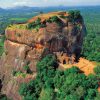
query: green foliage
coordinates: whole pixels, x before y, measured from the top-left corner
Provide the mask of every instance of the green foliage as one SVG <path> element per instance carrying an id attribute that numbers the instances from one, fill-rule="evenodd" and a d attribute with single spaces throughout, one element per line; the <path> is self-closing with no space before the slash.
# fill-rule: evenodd
<path id="1" fill-rule="evenodd" d="M 25 67 L 24 65 L 24 70 L 27 71 L 30 69 L 28 65 L 26 65 Z"/>
<path id="2" fill-rule="evenodd" d="M 55 55 L 54 57 L 51 53 L 50 55 L 48 55 L 41 61 L 37 63 L 38 76 L 36 77 L 39 77 L 41 81 L 41 83 L 42 83 L 44 87 L 52 87 L 53 85 L 53 79 L 55 75 L 55 71 L 57 66 Z"/>
<path id="3" fill-rule="evenodd" d="M 55 56 L 54 56 L 51 54 L 48 55 L 40 61 L 37 63 L 37 68 L 40 73 L 42 69 L 43 71 L 44 68 L 48 68 L 49 70 L 49 66 L 51 69 L 51 65 L 53 69 L 54 67 L 52 66 L 56 66 L 57 62 L 56 64 L 56 60 Z"/>
<path id="4" fill-rule="evenodd" d="M 46 26 L 46 25 L 42 23 L 41 24 L 41 19 L 39 17 L 37 20 L 33 22 L 28 24 L 27 28 L 30 29 L 36 29 L 38 32 L 39 28 L 47 27 Z"/>
<path id="5" fill-rule="evenodd" d="M 21 85 L 21 89 L 19 90 L 19 94 L 25 96 L 27 93 L 28 88 L 27 90 L 27 85 L 28 84 L 24 83 L 22 84 Z"/>
<path id="6" fill-rule="evenodd" d="M 40 94 L 39 100 L 53 100 L 54 99 L 53 96 L 54 98 L 54 93 L 53 89 L 47 88 L 46 89 L 42 89 L 42 90 Z"/>
<path id="7" fill-rule="evenodd" d="M 60 19 L 56 16 L 54 16 L 50 18 L 51 22 L 56 22 Z"/>
<path id="8" fill-rule="evenodd" d="M 64 19 L 68 17 L 66 16 L 61 15 L 60 17 Z"/>
<path id="9" fill-rule="evenodd" d="M 26 98 L 31 98 L 33 97 L 34 99 L 35 100 L 37 100 L 38 97 L 39 99 L 39 95 L 41 91 L 42 87 L 46 87 L 44 88 L 48 87 L 49 88 L 53 86 L 53 80 L 55 72 L 56 68 L 55 70 L 56 64 L 56 59 L 53 55 L 49 55 L 47 56 L 37 64 L 38 74 L 36 78 L 36 80 L 33 80 L 28 83 L 29 84 L 24 83 L 22 84 L 19 91 L 20 95 L 23 95 L 24 96 L 24 100 L 28 100 Z M 31 100 L 34 100 L 33 99 L 28 99 Z"/>
<path id="10" fill-rule="evenodd" d="M 4 42 L 6 38 L 5 39 L 5 35 L 4 35 L 0 37 L 0 55 L 1 57 L 4 52 Z"/>
<path id="11" fill-rule="evenodd" d="M 32 74 L 32 72 L 29 66 L 27 64 L 25 67 L 24 65 L 24 70 L 25 70 L 27 74 Z"/>
<path id="12" fill-rule="evenodd" d="M 50 18 L 46 20 L 46 22 L 51 23 L 55 22 L 56 23 L 60 26 L 61 24 L 61 22 L 57 16 L 54 16 L 50 17 Z"/>
<path id="13" fill-rule="evenodd" d="M 76 10 L 71 10 L 67 13 L 69 13 L 69 18 L 68 16 L 69 20 L 69 21 L 73 22 L 77 21 L 81 21 L 82 19 L 82 15 L 81 17 L 80 11 Z"/>
<path id="14" fill-rule="evenodd" d="M 22 72 L 20 71 L 13 71 L 13 75 L 18 76 L 22 74 Z"/>
<path id="15" fill-rule="evenodd" d="M 24 23 L 29 19 L 27 18 L 10 18 L 9 20 L 13 22 L 19 23 L 18 22 L 20 23 Z"/>
<path id="16" fill-rule="evenodd" d="M 26 77 L 26 73 L 24 73 L 21 71 L 19 71 L 13 70 L 12 75 L 16 77 L 19 76 L 21 76 L 25 78 Z"/>
<path id="17" fill-rule="evenodd" d="M 6 95 L 2 94 L 0 94 L 0 100 L 11 100 L 9 99 L 8 99 Z"/>
<path id="18" fill-rule="evenodd" d="M 87 76 L 81 72 L 78 68 L 73 66 L 73 67 L 68 69 L 64 71 L 62 71 L 57 69 L 57 65 L 55 56 L 51 55 L 47 55 L 47 56 L 37 63 L 37 66 L 38 74 L 35 80 L 30 81 L 29 83 L 23 83 L 20 88 L 19 91 L 20 95 L 24 96 L 24 100 L 33 100 L 34 97 L 34 100 L 89 100 L 87 99 L 91 100 L 95 98 L 98 98 L 98 94 L 97 90 L 98 86 L 98 81 L 96 76 L 92 74 L 88 76 Z"/>
<path id="19" fill-rule="evenodd" d="M 13 70 L 12 75 L 15 76 L 16 76 L 17 71 Z"/>
<path id="20" fill-rule="evenodd" d="M 100 66 L 98 66 L 94 68 L 94 72 L 98 75 L 100 75 Z"/>
<path id="21" fill-rule="evenodd" d="M 87 11 L 83 12 L 83 14 L 82 14 L 84 18 L 85 23 L 87 30 L 87 37 L 86 35 L 85 39 L 83 43 L 83 47 L 82 56 L 89 60 L 94 61 L 100 62 L 100 24 L 98 23 L 100 23 L 99 19 L 100 13 L 99 14 L 98 10 L 92 9 L 92 12 L 91 13 Z"/>
<path id="22" fill-rule="evenodd" d="M 67 74 L 72 73 L 78 73 L 82 71 L 78 70 L 80 69 L 74 66 L 72 68 L 65 71 L 65 73 L 69 73 Z"/>
<path id="23" fill-rule="evenodd" d="M 21 76 L 25 78 L 27 74 L 32 74 L 32 72 L 29 67 L 28 65 L 27 65 L 23 67 L 26 72 L 18 71 L 14 70 L 12 71 L 12 75 L 18 77 L 16 76 Z"/>
<path id="24" fill-rule="evenodd" d="M 98 93 L 94 100 L 99 100 L 100 98 L 100 93 Z"/>
<path id="25" fill-rule="evenodd" d="M 100 44 L 99 46 L 100 42 L 99 39 L 100 41 L 100 35 L 96 33 L 98 32 L 95 31 L 94 33 L 95 25 L 92 29 L 92 26 L 90 30 L 88 30 L 88 32 L 87 36 L 86 36 L 83 44 L 83 48 L 82 55 L 86 58 L 92 61 L 96 61 L 100 62 Z"/>
<path id="26" fill-rule="evenodd" d="M 4 47 L 2 45 L 0 48 L 0 55 L 1 57 L 4 52 Z M 3 44 L 4 43 L 0 44 L 3 45 Z"/>
<path id="27" fill-rule="evenodd" d="M 38 83 L 37 85 L 37 81 L 33 81 L 33 80 L 28 83 L 29 84 L 24 83 L 22 84 L 19 90 L 19 94 L 24 96 L 24 100 L 37 100 L 38 97 L 39 99 L 39 96 L 41 89 L 39 85 Z"/>

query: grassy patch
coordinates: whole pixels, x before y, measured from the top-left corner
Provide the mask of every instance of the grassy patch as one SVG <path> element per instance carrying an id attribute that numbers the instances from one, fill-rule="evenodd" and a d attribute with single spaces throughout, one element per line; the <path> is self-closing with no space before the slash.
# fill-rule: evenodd
<path id="1" fill-rule="evenodd" d="M 9 20 L 16 20 L 20 21 L 23 20 L 27 20 L 29 18 L 12 18 Z"/>
<path id="2" fill-rule="evenodd" d="M 27 29 L 27 24 L 16 24 L 12 25 L 10 25 L 6 28 L 9 29 Z"/>
<path id="3" fill-rule="evenodd" d="M 16 71 L 14 69 L 12 73 L 13 75 L 14 76 L 16 77 L 21 76 L 25 78 L 27 74 L 20 71 Z"/>

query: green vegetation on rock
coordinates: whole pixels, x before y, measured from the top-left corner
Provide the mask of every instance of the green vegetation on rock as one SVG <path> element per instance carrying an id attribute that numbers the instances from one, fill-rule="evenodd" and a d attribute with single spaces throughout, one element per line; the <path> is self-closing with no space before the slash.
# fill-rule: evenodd
<path id="1" fill-rule="evenodd" d="M 58 17 L 56 16 L 52 16 L 54 17 L 49 17 L 51 18 L 47 19 L 45 23 L 42 23 L 40 18 L 39 18 L 35 21 L 31 23 L 28 23 L 27 28 L 30 29 L 36 29 L 37 31 L 41 28 L 46 27 L 46 22 L 51 23 L 55 22 L 56 23 L 59 25 L 61 25 L 61 23 Z"/>
<path id="2" fill-rule="evenodd" d="M 50 18 L 46 20 L 46 22 L 51 23 L 55 22 L 56 23 L 60 26 L 61 24 L 61 22 L 57 16 L 54 16 L 50 17 Z"/>
<path id="3" fill-rule="evenodd" d="M 0 94 L 0 100 L 11 100 L 9 99 L 8 99 L 6 95 Z"/>
<path id="4" fill-rule="evenodd" d="M 82 19 L 82 17 L 79 10 L 71 10 L 67 13 L 69 13 L 68 19 L 70 19 L 68 20 L 72 22 L 79 21 L 83 20 Z M 81 19 L 82 20 L 80 20 L 80 19 Z"/>
<path id="5" fill-rule="evenodd" d="M 12 24 L 14 25 L 10 25 L 6 28 L 9 29 L 14 29 L 12 30 L 17 29 L 27 29 L 27 24 Z"/>
<path id="6" fill-rule="evenodd" d="M 26 65 L 25 67 L 24 65 L 24 70 L 25 70 L 27 74 L 32 74 L 32 72 L 28 65 Z"/>
<path id="7" fill-rule="evenodd" d="M 22 72 L 23 71 L 17 71 L 13 70 L 12 75 L 16 77 L 21 76 L 25 78 L 27 74 Z"/>
<path id="8" fill-rule="evenodd" d="M 29 29 L 36 29 L 37 31 L 41 28 L 46 27 L 46 25 L 42 23 L 41 24 L 41 19 L 39 17 L 37 20 L 33 22 L 28 24 L 27 27 Z"/>
<path id="9" fill-rule="evenodd" d="M 12 71 L 12 75 L 16 77 L 19 76 L 21 76 L 25 78 L 27 74 L 32 74 L 33 73 L 28 65 L 27 65 L 23 67 L 24 71 L 19 71 L 21 70 L 18 71 L 14 70 Z"/>

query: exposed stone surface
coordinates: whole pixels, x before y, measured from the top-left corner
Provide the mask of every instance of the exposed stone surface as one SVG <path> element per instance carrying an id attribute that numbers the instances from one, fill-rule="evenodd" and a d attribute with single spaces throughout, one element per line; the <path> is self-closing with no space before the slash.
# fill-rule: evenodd
<path id="1" fill-rule="evenodd" d="M 59 68 L 64 70 L 72 67 L 73 66 L 77 66 L 84 74 L 88 76 L 90 74 L 94 74 L 94 68 L 96 67 L 96 63 L 85 59 L 84 58 L 80 58 L 78 63 L 70 64 L 66 64 L 64 65 L 60 63 L 59 66 Z"/>
<path id="2" fill-rule="evenodd" d="M 42 28 L 41 28 L 37 31 L 34 29 L 30 29 L 32 30 L 25 28 L 18 28 L 18 26 L 27 26 L 27 22 L 26 24 L 12 26 L 7 28 L 6 31 L 6 36 L 7 40 L 5 42 L 5 54 L 2 56 L 0 64 L 0 76 L 3 81 L 4 86 L 3 87 L 2 89 L 3 93 L 4 93 L 11 97 L 15 100 L 19 100 L 21 99 L 17 92 L 19 84 L 23 82 L 27 82 L 24 80 L 27 80 L 27 77 L 19 81 L 20 78 L 14 79 L 12 75 L 13 70 L 22 71 L 24 71 L 23 66 L 28 65 L 33 73 L 37 72 L 36 71 L 36 65 L 37 61 L 44 57 L 48 54 L 52 53 L 56 55 L 59 62 L 63 64 L 65 63 L 67 64 L 74 63 L 80 55 L 81 50 L 84 36 L 85 32 L 86 32 L 84 22 L 82 18 L 80 22 L 80 20 L 74 23 L 69 21 L 67 18 L 64 19 L 60 17 L 61 15 L 66 16 L 68 16 L 68 13 L 64 12 L 53 12 L 55 13 L 44 14 L 37 16 L 29 20 L 28 23 L 35 21 L 37 18 L 41 18 L 41 22 L 43 22 L 47 19 L 51 17 L 56 15 L 62 23 L 59 26 L 58 24 L 54 22 L 50 23 L 46 22 L 46 27 Z M 32 74 L 30 79 L 32 79 L 32 76 L 35 74 Z M 15 84 L 11 81 L 15 80 Z M 16 97 L 17 94 L 17 99 L 15 99 Z"/>

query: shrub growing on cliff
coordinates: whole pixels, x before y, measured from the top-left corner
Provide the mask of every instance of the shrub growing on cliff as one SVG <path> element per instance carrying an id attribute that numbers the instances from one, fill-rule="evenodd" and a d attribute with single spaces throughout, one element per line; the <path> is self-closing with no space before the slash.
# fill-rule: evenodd
<path id="1" fill-rule="evenodd" d="M 39 17 L 37 20 L 28 24 L 28 29 L 33 29 L 39 27 L 40 27 L 41 23 L 41 19 Z"/>
<path id="2" fill-rule="evenodd" d="M 56 16 L 53 16 L 48 19 L 46 21 L 50 23 L 55 22 L 56 22 L 60 19 Z"/>
<path id="3" fill-rule="evenodd" d="M 51 22 L 55 22 L 59 21 L 59 18 L 56 16 L 54 16 L 50 18 Z"/>
<path id="4" fill-rule="evenodd" d="M 4 95 L 0 94 L 0 100 L 11 100 L 7 98 L 7 96 L 3 94 Z"/>
<path id="5" fill-rule="evenodd" d="M 69 17 L 68 17 L 70 21 L 74 22 L 78 20 L 82 19 L 82 17 L 80 13 L 80 11 L 76 10 L 71 10 L 67 13 L 69 13 Z"/>
<path id="6" fill-rule="evenodd" d="M 28 65 L 27 65 L 23 67 L 25 68 L 23 69 L 27 72 L 25 73 L 32 74 L 32 72 Z"/>
<path id="7" fill-rule="evenodd" d="M 46 20 L 49 24 L 50 23 L 54 22 L 57 23 L 60 27 L 61 23 L 60 19 L 56 16 L 53 16 L 48 19 Z"/>
<path id="8" fill-rule="evenodd" d="M 47 27 L 46 26 L 46 25 L 42 23 L 41 24 L 41 19 L 39 17 L 37 20 L 28 24 L 27 28 L 30 29 L 36 29 L 38 32 L 39 28 Z"/>
<path id="9" fill-rule="evenodd" d="M 51 67 L 52 66 L 54 68 L 56 66 L 57 63 L 56 63 L 56 59 L 55 56 L 52 55 L 52 54 L 47 55 L 47 56 L 37 63 L 37 69 L 40 72 L 46 68 L 49 69 L 49 67 Z M 41 67 L 42 66 L 42 67 Z M 54 66 L 54 67 L 53 66 Z"/>
<path id="10" fill-rule="evenodd" d="M 21 71 L 19 71 L 13 70 L 12 75 L 16 77 L 18 76 L 22 76 L 24 79 L 26 77 L 26 73 L 24 73 Z"/>
<path id="11" fill-rule="evenodd" d="M 17 71 L 13 70 L 12 75 L 15 76 L 16 76 Z"/>

